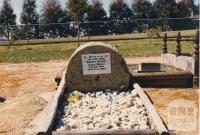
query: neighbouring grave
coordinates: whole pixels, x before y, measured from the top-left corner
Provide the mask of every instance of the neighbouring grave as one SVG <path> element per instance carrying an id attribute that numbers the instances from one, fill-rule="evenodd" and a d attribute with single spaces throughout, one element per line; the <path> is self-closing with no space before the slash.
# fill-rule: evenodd
<path id="1" fill-rule="evenodd" d="M 115 48 L 113 48 L 109 46 L 102 43 L 96 42 L 91 42 L 93 43 L 88 43 L 84 45 L 83 45 L 75 51 L 69 61 L 69 63 L 67 67 L 66 80 L 66 84 L 69 90 L 78 90 L 88 92 L 86 91 L 95 90 L 100 90 L 104 89 L 119 90 L 119 89 L 123 90 L 127 90 L 129 85 L 130 76 L 128 68 L 122 56 L 116 52 Z"/>
<path id="2" fill-rule="evenodd" d="M 134 82 L 138 83 L 143 87 L 152 87 L 171 88 L 189 88 L 193 87 L 193 75 L 191 72 L 180 69 L 172 66 L 161 63 L 141 63 L 140 65 L 136 64 L 128 65 L 129 70 L 132 76 L 131 78 L 132 82 Z"/>
<path id="3" fill-rule="evenodd" d="M 132 75 L 132 79 L 130 80 L 133 80 L 138 83 L 143 87 L 159 87 L 164 88 L 162 87 L 179 88 L 190 88 L 194 86 L 193 84 L 197 85 L 198 87 L 199 83 L 199 31 L 197 30 L 195 37 L 191 36 L 187 37 L 183 36 L 181 36 L 180 32 L 178 33 L 176 37 L 167 37 L 167 32 L 164 36 L 163 40 L 164 42 L 163 47 L 163 51 L 161 55 L 161 63 L 142 63 L 139 65 L 133 64 L 135 65 L 128 65 L 130 71 Z M 187 42 L 192 42 L 196 43 L 194 45 L 195 51 L 193 54 L 183 53 L 182 54 L 182 50 L 181 43 L 182 41 Z M 174 53 L 169 53 L 168 50 L 168 41 L 176 41 L 177 45 L 176 46 L 176 52 Z"/>
<path id="4" fill-rule="evenodd" d="M 191 36 L 189 37 L 185 37 L 180 35 L 182 34 L 179 32 L 176 37 L 168 37 L 166 32 L 165 35 L 163 39 L 164 42 L 163 47 L 163 51 L 161 55 L 161 62 L 168 65 L 178 68 L 183 69 L 183 70 L 191 72 L 194 76 L 194 84 L 199 85 L 199 30 L 197 30 L 195 37 L 195 38 Z M 181 42 L 184 42 L 182 41 L 187 42 L 191 42 L 195 43 L 194 49 L 195 49 L 194 53 L 192 54 L 183 53 L 182 48 Z M 169 53 L 168 50 L 168 44 L 166 44 L 170 41 L 175 41 L 177 42 L 176 47 L 176 52 L 174 53 Z"/>

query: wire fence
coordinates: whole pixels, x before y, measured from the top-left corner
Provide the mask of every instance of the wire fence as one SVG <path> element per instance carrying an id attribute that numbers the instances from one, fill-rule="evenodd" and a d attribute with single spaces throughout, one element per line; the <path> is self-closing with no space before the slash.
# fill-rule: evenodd
<path id="1" fill-rule="evenodd" d="M 45 23 L 38 24 L 34 24 L 6 25 L 0 26 L 0 45 L 16 45 L 39 44 L 44 43 L 42 44 L 59 43 L 81 42 L 90 41 L 100 41 L 125 40 L 144 39 L 144 37 L 140 37 L 122 36 L 120 38 L 120 35 L 136 33 L 147 33 L 147 38 L 151 37 L 152 38 L 161 38 L 159 34 L 160 32 L 167 31 L 180 30 L 195 29 L 199 28 L 199 18 L 192 18 L 169 18 L 147 19 L 121 20 L 96 21 L 76 22 L 56 23 L 52 23 L 44 24 Z M 106 35 L 119 35 L 116 39 L 111 36 L 104 36 Z M 94 36 L 99 36 L 95 38 L 90 38 Z M 75 37 L 79 37 L 80 35 L 81 39 Z"/>

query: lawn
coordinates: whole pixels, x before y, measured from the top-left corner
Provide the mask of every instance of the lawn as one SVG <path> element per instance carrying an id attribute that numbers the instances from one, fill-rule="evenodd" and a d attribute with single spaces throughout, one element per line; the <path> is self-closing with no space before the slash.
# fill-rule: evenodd
<path id="1" fill-rule="evenodd" d="M 76 43 L 65 43 L 61 44 L 42 45 L 17 46 L 12 46 L 10 50 L 8 47 L 2 46 L 0 48 L 0 62 L 11 62 L 15 63 L 22 62 L 35 62 L 52 60 L 67 59 L 68 59 L 77 47 Z M 136 40 L 132 41 L 130 40 L 122 41 L 118 41 L 106 42 L 114 46 L 118 46 L 119 52 L 125 57 L 141 57 L 156 56 L 160 56 L 162 50 L 162 46 L 163 42 L 162 39 L 154 39 L 150 40 L 150 42 L 147 38 L 146 40 Z M 182 52 L 185 53 L 193 53 L 195 44 L 192 42 L 181 42 L 182 46 Z M 169 52 L 175 52 L 176 44 L 176 42 L 169 42 L 168 44 Z M 183 31 L 182 33 L 185 35 L 194 35 L 196 31 L 192 30 L 194 31 Z M 146 35 L 144 34 L 133 34 L 131 35 L 126 35 L 126 38 L 128 36 L 143 37 Z M 116 38 L 116 36 L 98 36 L 101 38 Z M 173 36 L 177 34 L 177 32 L 169 32 L 169 36 Z"/>
<path id="2" fill-rule="evenodd" d="M 76 45 L 74 44 L 63 44 L 55 45 L 57 44 L 54 44 L 50 45 L 46 45 L 28 46 L 12 46 L 10 50 L 6 47 L 0 47 L 0 62 L 30 62 L 34 61 L 35 62 L 53 60 L 64 59 L 69 58 L 76 48 Z"/>
<path id="3" fill-rule="evenodd" d="M 90 40 L 99 40 L 106 39 L 104 40 L 109 39 L 118 39 L 135 38 L 147 38 L 147 34 L 145 33 L 138 33 L 136 34 L 131 34 L 115 35 L 98 36 L 90 36 Z M 57 42 L 74 41 L 74 42 L 78 39 L 75 37 L 70 37 L 66 38 L 62 38 L 46 39 L 37 39 L 29 40 L 29 43 L 48 43 Z M 183 30 L 182 32 L 181 30 L 181 35 L 184 36 L 190 36 L 195 34 L 196 30 Z M 15 40 L 13 44 L 28 44 L 28 40 L 17 40 L 16 42 Z M 179 31 L 171 31 L 167 32 L 168 34 L 168 36 L 176 36 L 178 32 Z M 80 41 L 85 40 L 89 40 L 89 37 L 87 36 L 85 37 L 80 37 Z M 7 41 L 1 41 L 0 44 L 1 45 L 9 44 L 9 42 Z M 159 36 L 163 36 L 165 32 L 163 32 L 159 34 L 161 35 Z"/>

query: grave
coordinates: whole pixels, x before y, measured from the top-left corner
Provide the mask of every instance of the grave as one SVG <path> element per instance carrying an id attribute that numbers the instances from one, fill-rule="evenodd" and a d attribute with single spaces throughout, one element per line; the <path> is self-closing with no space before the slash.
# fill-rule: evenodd
<path id="1" fill-rule="evenodd" d="M 123 57 L 119 54 L 115 48 L 105 44 L 96 42 L 92 42 L 83 45 L 76 50 L 72 55 L 67 66 L 65 75 L 64 73 L 65 85 L 67 86 L 64 98 L 63 98 L 57 113 L 53 128 L 53 134 L 103 134 L 117 134 L 118 131 L 128 135 L 134 133 L 143 135 L 147 133 L 151 134 L 164 133 L 164 134 L 168 132 L 162 123 L 160 118 L 155 111 L 147 97 L 141 88 L 137 85 L 131 89 L 132 82 L 130 82 L 131 75 Z M 144 119 L 143 122 L 135 122 L 136 119 Z M 126 117 L 130 117 L 129 122 L 126 122 Z M 121 110 L 121 106 L 124 110 L 118 112 L 117 110 Z M 153 130 L 157 128 L 158 131 Z M 108 109 L 110 108 L 116 108 L 114 109 Z M 129 112 L 125 112 L 126 109 Z M 134 122 L 134 125 L 130 123 Z M 141 112 L 144 116 L 140 114 Z M 127 113 L 132 112 L 131 114 Z"/>
<path id="2" fill-rule="evenodd" d="M 143 87 L 147 87 L 176 88 L 191 88 L 195 85 L 199 86 L 199 30 L 197 30 L 195 37 L 191 36 L 187 37 L 181 36 L 180 32 L 178 33 L 176 37 L 168 37 L 166 32 L 163 38 L 163 51 L 161 55 L 161 63 L 142 63 L 139 65 L 128 65 L 130 71 L 132 75 L 132 79 L 131 80 L 138 83 Z M 182 41 L 191 42 L 193 42 L 195 46 L 194 45 L 195 50 L 193 54 L 188 54 L 182 53 L 181 43 Z M 174 53 L 169 53 L 168 50 L 168 44 L 166 44 L 170 41 L 176 41 L 176 52 Z"/>
<path id="3" fill-rule="evenodd" d="M 63 135 L 67 134 L 76 135 L 80 134 L 85 135 L 91 134 L 102 135 L 118 135 L 116 134 L 130 135 L 134 134 L 141 135 L 156 135 L 160 134 L 165 135 L 170 135 L 162 120 L 154 108 L 150 99 L 139 85 L 130 81 L 131 74 L 122 56 L 117 53 L 116 49 L 108 45 L 101 43 L 94 43 L 88 43 L 78 48 L 71 57 L 67 66 L 63 71 L 61 79 L 56 78 L 59 82 L 57 90 L 48 106 L 39 120 L 36 120 L 35 124 L 28 126 L 34 129 L 34 131 L 27 130 L 29 134 L 44 134 Z M 92 120 L 98 121 L 96 123 Z"/>
<path id="4" fill-rule="evenodd" d="M 163 47 L 163 51 L 161 55 L 161 63 L 175 67 L 191 73 L 194 75 L 193 80 L 194 84 L 198 86 L 199 84 L 199 29 L 197 29 L 196 34 L 192 36 L 187 37 L 181 36 L 181 33 L 179 32 L 176 37 L 168 37 L 166 32 L 163 40 L 164 42 Z M 191 54 L 187 53 L 183 53 L 182 48 L 181 42 L 187 42 L 193 42 L 195 51 Z M 168 44 L 166 44 L 170 41 L 176 41 L 176 48 L 175 53 L 169 53 L 168 50 Z"/>
<path id="5" fill-rule="evenodd" d="M 189 71 L 186 71 L 182 69 L 171 66 L 166 64 L 160 63 L 142 63 L 140 64 L 132 64 L 128 65 L 129 70 L 131 74 L 131 81 L 134 82 L 138 83 L 143 87 L 148 87 L 167 88 L 189 88 L 193 87 L 193 79 L 194 75 Z"/>

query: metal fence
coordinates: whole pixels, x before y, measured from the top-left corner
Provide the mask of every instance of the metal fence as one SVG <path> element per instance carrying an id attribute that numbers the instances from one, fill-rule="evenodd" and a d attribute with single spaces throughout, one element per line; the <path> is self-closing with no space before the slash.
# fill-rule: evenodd
<path id="1" fill-rule="evenodd" d="M 0 45 L 11 45 L 16 44 L 21 45 L 26 44 L 37 44 L 44 43 L 48 44 L 52 43 L 79 42 L 79 38 L 72 38 L 77 37 L 81 36 L 86 38 L 82 38 L 81 42 L 90 41 L 100 41 L 104 40 L 101 38 L 91 39 L 91 36 L 110 35 L 118 35 L 135 33 L 139 33 L 143 32 L 150 33 L 150 35 L 155 34 L 154 38 L 159 38 L 159 32 L 177 30 L 181 30 L 194 29 L 199 28 L 199 18 L 166 18 L 162 19 L 144 19 L 124 20 L 120 20 L 98 21 L 76 22 L 58 23 L 40 24 L 14 25 L 0 26 Z M 132 36 L 127 38 L 122 37 L 122 39 L 127 40 L 133 40 Z M 118 40 L 113 38 L 104 38 L 107 40 Z M 142 37 L 138 39 L 143 39 Z"/>

